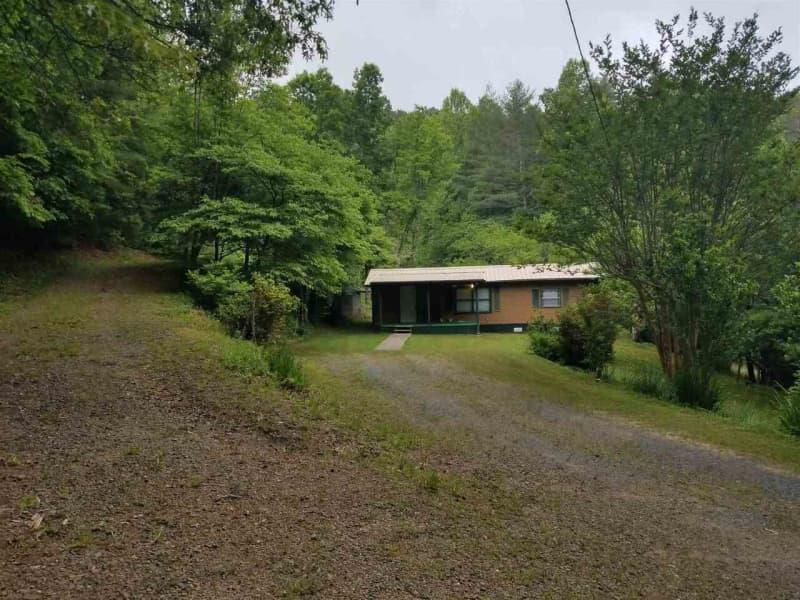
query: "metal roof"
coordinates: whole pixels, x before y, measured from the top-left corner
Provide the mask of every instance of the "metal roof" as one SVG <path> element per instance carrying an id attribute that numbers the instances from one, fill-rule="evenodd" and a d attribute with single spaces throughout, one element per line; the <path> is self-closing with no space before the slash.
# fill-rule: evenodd
<path id="1" fill-rule="evenodd" d="M 409 268 L 381 268 L 371 269 L 365 281 L 365 285 L 385 283 L 460 282 L 484 282 L 488 283 L 555 280 L 595 280 L 600 277 L 594 272 L 592 263 L 569 265 L 550 264 L 468 266 Z"/>

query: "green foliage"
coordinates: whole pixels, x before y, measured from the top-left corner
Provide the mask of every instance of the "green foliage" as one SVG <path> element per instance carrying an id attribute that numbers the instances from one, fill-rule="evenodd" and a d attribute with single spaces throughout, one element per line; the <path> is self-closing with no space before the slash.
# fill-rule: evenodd
<path id="1" fill-rule="evenodd" d="M 790 388 L 784 396 L 779 401 L 779 418 L 782 429 L 791 435 L 800 437 L 800 371 L 797 376 L 798 382 Z"/>
<path id="2" fill-rule="evenodd" d="M 671 383 L 666 379 L 661 368 L 656 365 L 644 364 L 636 367 L 628 373 L 623 376 L 623 382 L 635 392 L 661 399 L 667 400 L 671 400 L 673 391 Z"/>
<path id="3" fill-rule="evenodd" d="M 444 199 L 446 188 L 457 167 L 452 141 L 438 116 L 422 109 L 418 109 L 413 112 L 399 116 L 387 131 L 385 137 L 386 147 L 394 159 L 386 174 L 386 180 L 389 190 L 383 194 L 382 203 L 385 224 L 389 232 L 394 232 L 397 238 L 396 258 L 403 263 L 418 264 L 419 247 L 439 233 L 431 230 L 431 213 Z"/>
<path id="4" fill-rule="evenodd" d="M 345 141 L 352 154 L 356 157 L 374 173 L 379 173 L 387 163 L 381 141 L 382 136 L 391 121 L 391 104 L 382 91 L 383 76 L 377 65 L 366 62 L 362 67 L 355 70 L 353 80 L 352 89 L 348 91 L 348 99 L 350 110 L 345 128 Z"/>
<path id="5" fill-rule="evenodd" d="M 800 263 L 797 263 L 795 272 L 787 275 L 776 287 L 774 292 L 778 302 L 778 315 L 785 333 L 785 340 L 782 344 L 789 360 L 800 365 Z"/>
<path id="6" fill-rule="evenodd" d="M 299 391 L 308 388 L 308 380 L 300 362 L 286 345 L 280 345 L 271 349 L 269 353 L 269 368 L 282 386 Z"/>
<path id="7" fill-rule="evenodd" d="M 609 295 L 602 290 L 594 290 L 589 292 L 576 303 L 563 310 L 555 321 L 540 316 L 533 319 L 529 324 L 529 347 L 532 352 L 549 360 L 557 361 L 567 365 L 577 366 L 594 372 L 599 376 L 605 367 L 613 358 L 613 346 L 616 336 L 617 326 Z"/>
<path id="8" fill-rule="evenodd" d="M 226 260 L 209 265 L 202 270 L 192 270 L 187 272 L 188 283 L 199 299 L 206 307 L 215 308 L 226 296 L 230 296 L 249 293 L 251 285 L 244 280 L 234 256 L 234 260 Z"/>
<path id="9" fill-rule="evenodd" d="M 256 97 L 236 100 L 236 112 L 226 119 L 225 127 L 214 139 L 201 143 L 188 139 L 183 154 L 165 156 L 170 167 L 154 184 L 157 194 L 185 198 L 187 204 L 162 221 L 153 239 L 160 247 L 183 255 L 190 266 L 237 256 L 243 275 L 251 270 L 271 275 L 299 292 L 308 289 L 323 295 L 335 294 L 345 285 L 360 280 L 364 263 L 382 256 L 383 237 L 377 222 L 377 199 L 368 186 L 368 172 L 353 159 L 314 139 L 305 111 L 283 88 L 268 87 Z"/>
<path id="10" fill-rule="evenodd" d="M 218 316 L 229 329 L 244 338 L 263 343 L 279 340 L 289 333 L 293 317 L 298 307 L 298 301 L 291 293 L 287 287 L 259 274 L 255 274 L 252 283 L 247 289 L 223 296 L 219 301 L 217 309 Z"/>
<path id="11" fill-rule="evenodd" d="M 674 374 L 672 380 L 673 396 L 676 402 L 689 406 L 709 410 L 716 410 L 721 398 L 721 391 L 714 379 L 713 372 L 707 369 L 697 368 L 682 368 Z"/>
<path id="12" fill-rule="evenodd" d="M 463 132 L 463 147 L 459 152 L 463 157 L 463 162 L 453 183 L 454 200 L 474 214 L 507 221 L 517 212 L 529 213 L 536 212 L 536 201 L 533 194 L 532 167 L 538 159 L 537 145 L 541 114 L 539 107 L 533 103 L 533 92 L 518 80 L 511 83 L 502 95 L 498 95 L 489 90 L 481 97 L 476 105 L 470 108 Z M 458 106 L 458 97 L 451 94 L 450 105 Z"/>
<path id="13" fill-rule="evenodd" d="M 617 324 L 609 296 L 601 290 L 589 292 L 574 305 L 568 307 L 559 314 L 559 332 L 562 342 L 562 359 L 565 364 L 579 366 L 600 375 L 608 362 L 613 359 L 613 344 L 616 337 Z"/>
<path id="14" fill-rule="evenodd" d="M 529 351 L 548 360 L 556 362 L 562 360 L 562 345 L 557 326 L 554 321 L 541 317 L 537 317 L 530 322 L 528 327 L 529 345 Z"/>
<path id="15" fill-rule="evenodd" d="M 656 25 L 662 42 L 653 49 L 645 44 L 626 46 L 621 60 L 612 57 L 610 41 L 593 49 L 601 77 L 594 82 L 601 119 L 597 112 L 579 61 L 568 63 L 556 89 L 542 94 L 546 117 L 542 195 L 550 211 L 540 219 L 541 231 L 579 253 L 598 261 L 604 272 L 628 282 L 635 291 L 645 321 L 653 330 L 665 372 L 671 376 L 683 370 L 681 388 L 687 390 L 686 398 L 697 396 L 692 389 L 705 389 L 706 373 L 733 354 L 732 323 L 740 316 L 758 288 L 750 263 L 756 242 L 764 249 L 762 234 L 773 227 L 775 214 L 784 214 L 794 197 L 769 163 L 776 137 L 775 120 L 787 108 L 786 88 L 797 72 L 786 55 L 776 51 L 780 33 L 760 38 L 755 17 L 736 25 L 726 41 L 723 21 L 706 16 L 710 34 L 697 34 L 698 14 L 692 10 L 686 29 L 679 29 L 677 19 Z M 708 406 L 709 398 L 697 401 Z"/>
<path id="16" fill-rule="evenodd" d="M 239 93 L 241 82 L 281 73 L 296 46 L 306 53 L 324 53 L 324 43 L 314 26 L 317 19 L 330 16 L 331 1 L 254 3 L 246 0 L 221 0 L 217 2 L 133 0 L 122 2 L 103 0 L 64 2 L 12 0 L 4 5 L 0 32 L 0 237 L 24 244 L 72 243 L 77 237 L 110 245 L 141 242 L 142 228 L 148 225 L 152 204 L 150 182 L 165 172 L 159 151 L 173 151 L 173 139 L 163 139 L 157 118 L 176 90 L 181 90 L 191 76 L 196 110 L 182 124 L 185 131 L 199 134 L 202 120 L 198 102 L 205 92 L 218 103 Z"/>
<path id="17" fill-rule="evenodd" d="M 791 320 L 785 318 L 781 311 L 774 306 L 765 304 L 751 309 L 734 324 L 734 336 L 737 359 L 748 366 L 748 377 L 753 383 L 776 384 L 785 387 L 792 386 L 795 365 L 787 353 L 792 335 Z"/>

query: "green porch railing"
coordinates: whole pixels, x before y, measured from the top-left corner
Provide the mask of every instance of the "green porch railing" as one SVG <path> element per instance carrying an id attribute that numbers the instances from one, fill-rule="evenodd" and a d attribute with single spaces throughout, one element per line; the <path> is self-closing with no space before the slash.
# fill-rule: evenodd
<path id="1" fill-rule="evenodd" d="M 407 323 L 385 324 L 380 325 L 380 331 L 391 331 L 398 328 L 410 329 L 414 332 L 419 333 L 473 333 L 477 331 L 478 322 L 468 322 L 427 323 Z"/>

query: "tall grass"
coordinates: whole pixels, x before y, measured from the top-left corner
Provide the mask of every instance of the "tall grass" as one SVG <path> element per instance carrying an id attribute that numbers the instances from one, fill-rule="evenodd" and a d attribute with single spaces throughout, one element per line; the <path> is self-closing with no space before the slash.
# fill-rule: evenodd
<path id="1" fill-rule="evenodd" d="M 785 395 L 779 402 L 778 406 L 779 412 L 779 419 L 781 427 L 784 431 L 794 436 L 800 436 L 800 383 L 796 383 Z"/>
<path id="2" fill-rule="evenodd" d="M 635 392 L 646 395 L 665 400 L 673 400 L 673 389 L 669 382 L 665 377 L 660 367 L 654 365 L 644 364 L 640 364 L 628 371 L 623 373 L 621 377 L 622 382 Z"/>
<path id="3" fill-rule="evenodd" d="M 279 346 L 272 349 L 269 353 L 269 368 L 280 384 L 284 387 L 296 390 L 302 390 L 308 388 L 308 380 L 300 362 L 288 347 L 284 346 Z"/>
<path id="4" fill-rule="evenodd" d="M 229 342 L 222 348 L 221 361 L 225 368 L 250 376 L 259 376 L 273 379 L 282 387 L 295 390 L 305 390 L 308 386 L 308 379 L 301 363 L 286 345 L 266 347 L 248 341 L 229 338 Z"/>

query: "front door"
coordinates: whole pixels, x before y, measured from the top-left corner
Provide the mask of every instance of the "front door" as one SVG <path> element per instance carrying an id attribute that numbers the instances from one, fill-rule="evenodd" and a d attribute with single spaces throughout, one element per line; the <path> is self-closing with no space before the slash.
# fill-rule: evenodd
<path id="1" fill-rule="evenodd" d="M 400 323 L 415 323 L 416 317 L 416 286 L 412 285 L 404 285 L 400 287 Z"/>

